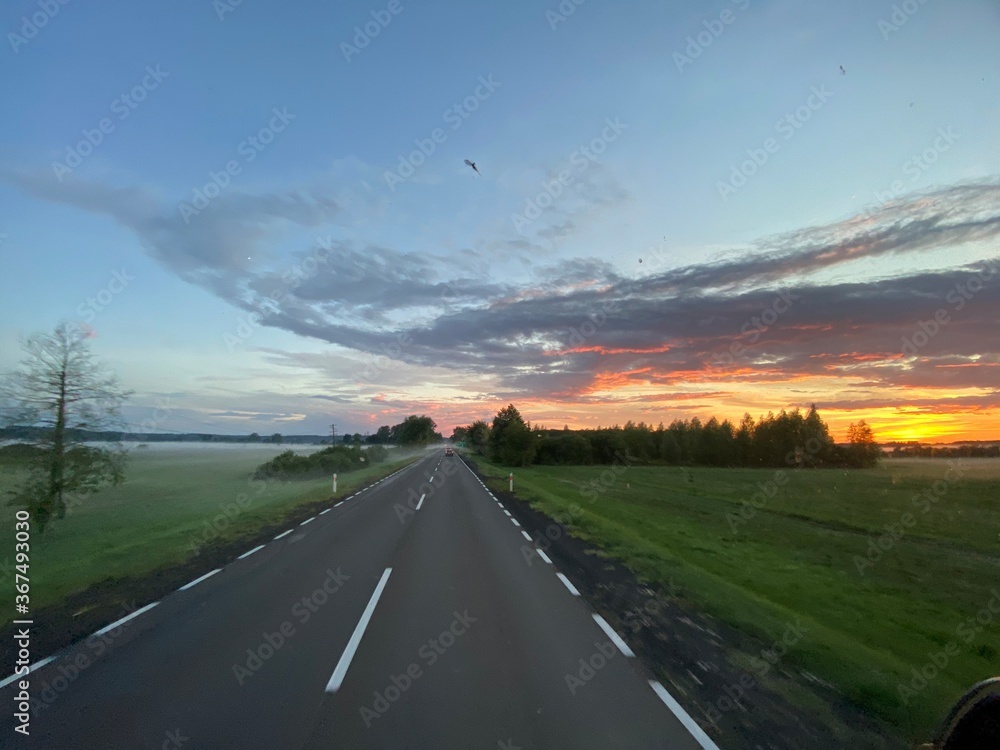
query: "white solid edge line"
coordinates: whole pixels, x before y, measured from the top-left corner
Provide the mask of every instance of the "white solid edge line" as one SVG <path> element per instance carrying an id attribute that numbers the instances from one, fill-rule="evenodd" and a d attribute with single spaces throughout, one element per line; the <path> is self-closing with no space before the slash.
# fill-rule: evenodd
<path id="1" fill-rule="evenodd" d="M 274 540 L 277 540 L 291 533 L 292 533 L 293 529 L 290 529 L 274 537 Z"/>
<path id="2" fill-rule="evenodd" d="M 532 537 L 525 531 L 522 530 L 522 534 L 529 542 L 532 541 Z"/>
<path id="3" fill-rule="evenodd" d="M 189 589 L 197 584 L 222 570 L 222 568 L 218 568 L 186 584 L 178 589 L 178 591 L 183 591 Z"/>
<path id="4" fill-rule="evenodd" d="M 657 695 L 691 734 L 704 750 L 720 750 L 714 742 L 678 703 L 658 681 L 650 680 L 649 684 Z"/>
<path id="5" fill-rule="evenodd" d="M 240 555 L 237 559 L 244 559 L 247 557 L 264 548 L 265 545 L 262 544 Z"/>
<path id="6" fill-rule="evenodd" d="M 537 548 L 536 552 L 547 564 L 552 564 L 551 560 L 543 550 Z"/>
<path id="7" fill-rule="evenodd" d="M 143 607 L 103 628 L 92 634 L 94 636 L 101 635 L 117 627 L 127 621 L 141 614 L 158 605 L 160 602 L 154 602 Z"/>
<path id="8" fill-rule="evenodd" d="M 574 596 L 580 596 L 580 593 L 564 574 L 560 573 L 556 573 L 557 576 L 562 582 L 570 592 Z"/>
<path id="9" fill-rule="evenodd" d="M 50 656 L 37 662 L 29 667 L 28 671 L 24 674 L 16 673 L 0 682 L 0 689 L 20 678 L 23 678 L 34 671 L 56 659 L 56 656 Z"/>
<path id="10" fill-rule="evenodd" d="M 332 506 L 331 508 L 328 508 L 320 512 L 319 515 L 322 515 L 327 513 L 331 511 L 332 510 Z"/>
<path id="11" fill-rule="evenodd" d="M 309 523 L 314 520 L 315 520 L 316 516 L 312 517 L 309 517 L 311 518 L 305 520 L 298 525 L 303 526 Z"/>
<path id="12" fill-rule="evenodd" d="M 348 643 L 326 687 L 324 692 L 337 692 L 341 686 L 354 655 L 363 636 L 365 630 L 393 568 L 386 568 Z"/>
<path id="13" fill-rule="evenodd" d="M 629 647 L 611 627 L 600 615 L 595 613 L 592 616 L 599 626 L 625 656 L 631 658 L 635 656 Z"/>

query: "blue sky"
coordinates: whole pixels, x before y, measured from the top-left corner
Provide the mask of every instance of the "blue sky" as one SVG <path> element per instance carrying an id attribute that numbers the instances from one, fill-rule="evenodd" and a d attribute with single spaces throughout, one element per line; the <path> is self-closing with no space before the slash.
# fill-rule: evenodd
<path id="1" fill-rule="evenodd" d="M 997 257 L 1000 101 L 1000 6 L 986 0 L 918 3 L 858 2 L 562 3 L 405 2 L 341 4 L 248 0 L 228 10 L 207 0 L 152 4 L 71 0 L 52 15 L 43 2 L 11 2 L 3 10 L 2 91 L 9 112 L 0 124 L 1 370 L 17 363 L 19 338 L 68 318 L 93 327 L 92 349 L 136 392 L 128 417 L 137 422 L 167 402 L 159 427 L 178 430 L 320 432 L 333 420 L 358 432 L 427 411 L 448 431 L 513 399 L 535 421 L 562 425 L 738 415 L 815 401 L 838 421 L 864 414 L 894 435 L 980 435 L 996 426 L 995 345 L 974 344 L 996 319 L 995 281 L 951 324 L 969 334 L 936 338 L 914 361 L 896 358 L 899 342 L 974 265 Z M 882 362 L 880 373 L 809 369 L 793 315 L 771 327 L 772 351 L 759 348 L 728 374 L 707 366 L 709 355 L 738 337 L 748 296 L 791 286 L 838 290 L 855 283 L 874 301 L 862 336 L 832 339 L 823 352 Z M 812 258 L 785 272 L 721 280 L 709 273 L 782 254 Z M 565 345 L 573 328 L 616 294 L 625 302 L 581 352 Z M 206 208 L 185 218 L 180 208 L 232 161 L 239 169 Z M 563 171 L 569 176 L 551 205 L 519 232 L 514 218 Z M 102 141 L 70 171 L 57 166 L 106 117 Z M 387 178 L 421 141 L 435 149 L 402 183 Z M 768 158 L 738 188 L 720 190 L 751 150 Z M 391 19 L 362 50 L 344 52 L 373 15 Z M 847 303 L 822 311 L 835 330 L 850 330 Z M 683 300 L 691 321 L 706 322 L 698 332 L 674 328 Z M 942 369 L 961 365 L 977 375 L 956 380 Z M 246 139 L 281 124 L 257 150 Z M 708 280 L 695 289 L 666 282 L 696 276 Z M 912 296 L 893 307 L 889 281 Z M 649 352 L 668 340 L 680 360 Z M 824 244 L 841 252 L 834 263 L 815 249 Z M 911 276 L 930 285 L 922 299 Z M 140 89 L 131 107 L 120 97 Z M 306 258 L 325 258 L 309 273 Z"/>

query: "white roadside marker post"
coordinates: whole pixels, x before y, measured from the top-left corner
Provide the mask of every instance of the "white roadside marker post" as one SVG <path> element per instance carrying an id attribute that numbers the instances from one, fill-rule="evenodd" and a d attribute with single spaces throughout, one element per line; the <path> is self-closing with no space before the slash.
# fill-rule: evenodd
<path id="1" fill-rule="evenodd" d="M 337 490 L 337 474 L 335 473 L 333 474 L 332 483 L 332 490 L 333 494 L 336 494 Z"/>
<path id="2" fill-rule="evenodd" d="M 512 494 L 514 490 L 514 474 L 510 472 L 509 479 L 509 490 Z"/>

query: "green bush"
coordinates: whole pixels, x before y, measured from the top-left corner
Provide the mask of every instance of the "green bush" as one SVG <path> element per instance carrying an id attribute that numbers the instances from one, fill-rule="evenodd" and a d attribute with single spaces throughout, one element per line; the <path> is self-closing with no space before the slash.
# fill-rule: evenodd
<path id="1" fill-rule="evenodd" d="M 364 451 L 359 446 L 335 445 L 306 456 L 296 454 L 290 450 L 282 453 L 257 468 L 254 477 L 258 479 L 305 479 L 350 472 L 370 464 L 385 461 L 390 452 L 382 446 L 372 446 Z"/>

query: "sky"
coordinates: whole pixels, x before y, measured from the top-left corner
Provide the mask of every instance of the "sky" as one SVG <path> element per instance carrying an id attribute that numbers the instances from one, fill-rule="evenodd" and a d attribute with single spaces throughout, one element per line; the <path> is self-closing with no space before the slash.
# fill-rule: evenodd
<path id="1" fill-rule="evenodd" d="M 424 0 L 346 3 L 212 0 L 159 3 L 14 0 L 0 10 L 0 95 L 0 371 L 16 367 L 23 338 L 67 320 L 88 326 L 91 350 L 134 394 L 124 412 L 127 422 L 154 431 L 310 434 L 369 432 L 415 413 L 431 415 L 445 435 L 512 402 L 532 424 L 562 428 L 761 414 L 815 404 L 838 440 L 856 420 L 867 419 L 879 441 L 1000 439 L 1000 5 L 992 0 L 615 2 L 600 0 L 488 3 Z"/>

